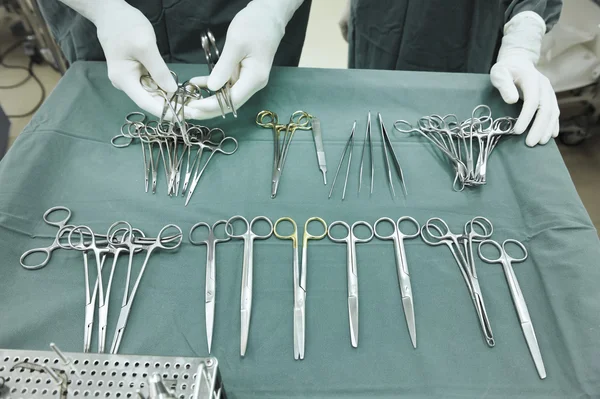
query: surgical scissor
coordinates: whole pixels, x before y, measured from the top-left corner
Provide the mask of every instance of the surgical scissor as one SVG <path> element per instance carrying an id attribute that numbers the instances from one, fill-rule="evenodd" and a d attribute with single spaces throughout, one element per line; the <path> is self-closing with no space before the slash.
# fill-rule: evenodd
<path id="1" fill-rule="evenodd" d="M 478 319 L 485 339 L 488 346 L 493 347 L 495 343 L 491 326 L 485 306 L 482 293 L 476 273 L 476 269 L 472 254 L 473 241 L 481 241 L 490 237 L 493 231 L 493 227 L 490 221 L 483 217 L 479 216 L 466 223 L 464 234 L 453 234 L 446 223 L 441 219 L 436 217 L 429 219 L 421 229 L 421 235 L 423 240 L 430 245 L 444 245 L 448 246 L 468 287 L 470 295 L 477 313 Z M 480 233 L 476 231 L 477 226 L 484 232 Z"/>
<path id="2" fill-rule="evenodd" d="M 307 260 L 308 240 L 319 240 L 323 238 L 327 235 L 327 225 L 325 221 L 318 217 L 312 217 L 307 220 L 304 226 L 304 230 L 302 240 L 302 265 L 300 269 L 298 254 L 298 241 L 297 226 L 294 220 L 288 217 L 284 217 L 279 219 L 275 222 L 273 230 L 274 234 L 277 238 L 291 240 L 293 249 L 293 271 L 294 293 L 294 306 L 293 310 L 294 318 L 294 330 L 293 334 L 294 350 L 294 359 L 299 360 L 304 359 L 305 345 L 305 334 L 306 314 L 305 310 L 306 298 Z M 311 222 L 319 222 L 324 228 L 324 232 L 318 235 L 313 235 L 308 232 L 308 227 Z M 293 229 L 291 233 L 287 235 L 278 233 L 277 226 L 283 222 L 288 222 L 292 224 Z"/>
<path id="3" fill-rule="evenodd" d="M 237 215 L 229 219 L 226 224 L 225 229 L 226 234 L 231 238 L 242 239 L 244 243 L 241 291 L 241 306 L 240 310 L 241 324 L 240 353 L 242 357 L 245 356 L 248 340 L 251 315 L 252 303 L 253 273 L 253 250 L 254 240 L 261 239 L 268 239 L 273 233 L 273 225 L 270 219 L 264 216 L 257 216 L 249 222 L 242 216 Z M 253 225 L 259 221 L 263 221 L 267 223 L 269 227 L 268 232 L 263 235 L 256 234 L 253 230 Z M 233 225 L 235 221 L 241 221 L 246 225 L 246 231 L 236 235 Z"/>
<path id="4" fill-rule="evenodd" d="M 404 244 L 404 240 L 418 237 L 420 234 L 420 225 L 414 218 L 407 216 L 399 218 L 395 223 L 393 219 L 386 217 L 382 217 L 375 222 L 373 228 L 375 236 L 379 239 L 384 240 L 392 240 L 394 245 L 397 272 L 404 312 L 410 337 L 414 348 L 417 348 L 416 331 L 416 326 L 413 297 L 410 277 Z M 380 223 L 387 223 L 393 226 L 391 234 L 379 234 L 377 228 Z M 403 233 L 401 226 L 403 222 L 408 222 L 416 227 L 416 233 Z"/>
<path id="5" fill-rule="evenodd" d="M 546 377 L 546 372 L 540 349 L 524 297 L 512 265 L 514 263 L 524 262 L 528 256 L 526 248 L 520 241 L 513 239 L 506 239 L 501 246 L 498 242 L 491 240 L 485 240 L 480 243 L 478 249 L 479 255 L 482 260 L 488 263 L 498 263 L 502 264 L 504 272 L 521 326 L 525 339 L 539 375 L 542 380 Z M 489 258 L 482 253 L 482 248 L 489 244 L 498 250 L 498 258 Z M 512 257 L 507 250 L 507 244 L 513 244 L 519 248 L 523 254 L 521 257 Z"/>
<path id="6" fill-rule="evenodd" d="M 327 235 L 333 241 L 339 243 L 345 243 L 347 247 L 347 268 L 348 302 L 349 321 L 351 342 L 353 347 L 358 347 L 359 318 L 358 285 L 357 266 L 356 243 L 365 243 L 371 241 L 374 235 L 373 229 L 370 224 L 364 221 L 358 221 L 350 226 L 346 223 L 342 221 L 335 221 L 329 225 Z M 342 225 L 347 231 L 347 235 L 342 238 L 337 238 L 332 235 L 332 228 L 337 225 Z M 354 230 L 359 226 L 366 226 L 371 234 L 366 238 L 360 238 L 355 235 Z"/>
<path id="7" fill-rule="evenodd" d="M 219 220 L 211 226 L 207 223 L 203 222 L 196 223 L 190 230 L 189 235 L 189 240 L 192 245 L 206 245 L 207 249 L 206 269 L 205 288 L 205 317 L 208 351 L 210 354 L 212 341 L 215 312 L 216 284 L 216 244 L 219 243 L 229 241 L 231 237 L 217 238 L 215 234 L 216 227 L 222 224 L 226 224 L 227 220 Z M 207 238 L 203 240 L 198 240 L 194 239 L 194 232 L 201 227 L 206 227 L 208 234 Z"/>
<path id="8" fill-rule="evenodd" d="M 124 334 L 128 319 L 135 296 L 151 255 L 157 249 L 172 250 L 177 248 L 181 245 L 182 239 L 182 232 L 180 228 L 172 223 L 163 227 L 158 234 L 156 240 L 150 244 L 136 244 L 131 234 L 124 238 L 123 242 L 129 248 L 129 257 L 127 273 L 123 298 L 116 329 L 111 348 L 111 354 L 117 353 Z M 130 293 L 129 287 L 130 287 L 134 253 L 139 250 L 146 250 L 146 255 L 136 280 Z M 163 236 L 169 229 L 175 229 L 177 232 L 173 240 Z"/>

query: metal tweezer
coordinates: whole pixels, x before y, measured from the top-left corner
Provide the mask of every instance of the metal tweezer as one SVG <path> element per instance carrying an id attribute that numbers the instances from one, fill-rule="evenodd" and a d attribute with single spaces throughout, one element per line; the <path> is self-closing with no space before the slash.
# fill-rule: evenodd
<path id="1" fill-rule="evenodd" d="M 392 175 L 390 163 L 390 157 L 389 152 L 391 154 L 392 160 L 397 173 L 402 185 L 406 197 L 407 193 L 406 187 L 401 166 L 396 155 L 386 129 L 383 122 L 382 117 L 380 113 L 378 113 L 378 116 L 380 124 L 383 146 L 384 155 L 386 163 L 386 167 L 388 179 L 393 196 L 396 197 L 392 179 Z"/>
<path id="2" fill-rule="evenodd" d="M 358 192 L 359 194 L 361 189 L 362 183 L 363 170 L 364 160 L 364 156 L 367 144 L 369 148 L 370 164 L 370 179 L 371 177 L 370 194 L 374 193 L 373 192 L 373 181 L 374 171 L 373 154 L 371 134 L 371 115 L 370 110 L 368 114 L 368 119 L 365 137 L 362 150 L 360 167 L 359 178 L 359 183 Z"/>
<path id="3" fill-rule="evenodd" d="M 349 153 L 347 169 L 345 179 L 342 197 L 342 200 L 344 200 L 346 191 L 349 173 L 351 165 L 352 157 L 352 153 L 354 145 L 354 136 L 356 125 L 356 121 L 354 121 L 353 128 L 344 148 L 341 158 L 336 171 L 330 192 L 328 198 L 331 198 L 340 169 L 343 162 L 345 158 L 347 153 Z"/>
<path id="4" fill-rule="evenodd" d="M 326 165 L 326 161 L 322 137 L 320 122 L 319 118 L 313 118 L 312 123 L 313 138 L 314 140 L 317 157 L 318 164 L 321 171 L 323 175 L 323 180 L 325 185 L 327 184 L 327 180 L 326 176 L 327 170 Z"/>

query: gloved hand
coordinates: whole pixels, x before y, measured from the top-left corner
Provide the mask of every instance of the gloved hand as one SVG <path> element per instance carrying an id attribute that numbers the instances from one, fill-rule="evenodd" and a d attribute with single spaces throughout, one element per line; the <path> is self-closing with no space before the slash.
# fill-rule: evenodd
<path id="1" fill-rule="evenodd" d="M 530 11 L 525 11 L 514 16 L 504 27 L 504 34 L 497 61 L 490 71 L 491 82 L 499 91 L 504 101 L 510 104 L 516 103 L 520 96 L 523 100 L 523 107 L 514 128 L 517 134 L 523 133 L 535 116 L 535 119 L 526 138 L 526 145 L 533 146 L 540 144 L 545 144 L 553 137 L 557 137 L 559 130 L 559 118 L 560 112 L 554 91 L 549 80 L 536 69 L 536 65 L 539 59 L 542 40 L 546 30 L 545 21 L 537 14 Z"/>
<path id="2" fill-rule="evenodd" d="M 108 70 L 108 76 L 114 87 L 123 91 L 142 109 L 159 117 L 163 110 L 164 98 L 146 91 L 140 84 L 140 76 L 148 71 L 160 88 L 171 93 L 177 90 L 177 86 L 158 50 L 154 29 L 146 17 L 138 10 L 128 4 L 123 0 L 60 0 L 65 4 L 81 14 L 95 24 L 99 41 L 104 51 Z"/>
<path id="3" fill-rule="evenodd" d="M 190 82 L 215 92 L 224 86 L 229 80 L 232 84 L 230 92 L 232 101 L 236 109 L 245 103 L 257 92 L 266 86 L 276 51 L 285 32 L 285 27 L 303 0 L 253 0 L 234 17 L 228 29 L 225 44 L 219 60 L 210 75 L 192 78 Z M 222 115 L 216 98 L 214 95 L 207 98 L 190 101 L 185 108 L 185 118 L 198 119 L 207 119 Z"/>
<path id="4" fill-rule="evenodd" d="M 338 22 L 339 27 L 342 35 L 345 41 L 348 42 L 348 27 L 350 15 L 351 0 L 347 0 L 343 11 Z"/>

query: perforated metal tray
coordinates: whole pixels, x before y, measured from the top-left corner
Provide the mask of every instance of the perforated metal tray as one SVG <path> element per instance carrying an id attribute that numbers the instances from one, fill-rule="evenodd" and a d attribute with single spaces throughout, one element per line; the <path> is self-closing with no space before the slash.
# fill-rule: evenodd
<path id="1" fill-rule="evenodd" d="M 138 391 L 144 398 L 148 398 L 148 377 L 156 373 L 162 377 L 164 383 L 178 399 L 193 399 L 197 383 L 199 386 L 197 399 L 226 398 L 219 372 L 217 358 L 158 357 L 151 356 L 68 353 L 63 353 L 69 364 L 65 364 L 53 351 L 0 350 L 0 398 L 61 398 L 61 385 L 56 378 L 68 380 L 66 384 L 66 397 L 129 398 L 139 398 Z M 41 371 L 14 366 L 22 362 L 38 366 Z M 51 376 L 52 370 L 56 376 Z"/>

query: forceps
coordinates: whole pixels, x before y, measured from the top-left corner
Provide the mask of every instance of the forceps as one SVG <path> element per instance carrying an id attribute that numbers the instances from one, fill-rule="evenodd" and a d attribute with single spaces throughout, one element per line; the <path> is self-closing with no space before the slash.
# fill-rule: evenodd
<path id="1" fill-rule="evenodd" d="M 398 281 L 400 288 L 403 308 L 411 340 L 414 348 L 417 348 L 416 333 L 416 327 L 413 298 L 410 278 L 404 245 L 404 240 L 418 237 L 420 234 L 420 225 L 414 218 L 407 216 L 398 218 L 397 222 L 387 217 L 382 217 L 376 221 L 373 227 L 374 233 L 377 238 L 383 240 L 392 240 L 394 245 Z M 382 234 L 378 233 L 377 226 L 381 223 L 387 223 L 393 225 L 393 230 L 391 234 Z M 411 234 L 404 233 L 401 229 L 401 223 L 407 221 L 416 226 L 416 232 Z"/>
<path id="2" fill-rule="evenodd" d="M 303 111 L 297 111 L 292 114 L 287 125 L 283 125 L 279 124 L 278 117 L 276 113 L 267 110 L 263 110 L 257 114 L 256 123 L 260 127 L 272 129 L 274 142 L 274 158 L 272 174 L 272 183 L 271 198 L 275 198 L 277 193 L 287 156 L 294 134 L 296 130 L 309 130 L 313 128 L 311 122 L 313 116 Z M 282 131 L 284 134 L 283 139 L 279 138 Z"/>
<path id="3" fill-rule="evenodd" d="M 407 192 L 405 182 L 403 175 L 402 169 L 399 162 L 388 134 L 384 124 L 380 113 L 378 113 L 378 117 L 380 124 L 381 134 L 382 136 L 384 157 L 386 162 L 386 169 L 388 177 L 388 181 L 394 198 L 396 196 L 393 184 L 392 177 L 392 172 L 390 164 L 390 157 L 392 158 L 392 162 L 396 171 L 397 175 L 401 182 L 405 196 L 407 195 Z"/>
<path id="4" fill-rule="evenodd" d="M 535 333 L 525 300 L 512 265 L 514 263 L 524 262 L 528 256 L 525 246 L 520 242 L 514 239 L 506 239 L 501 246 L 498 242 L 491 240 L 484 240 L 479 244 L 478 251 L 480 258 L 487 263 L 498 263 L 502 264 L 504 272 L 518 316 L 524 336 L 535 364 L 536 368 L 541 379 L 546 378 L 546 373 L 538 342 Z M 488 258 L 482 254 L 482 246 L 490 245 L 496 248 L 499 254 L 497 258 Z M 509 255 L 506 248 L 507 244 L 514 244 L 521 249 L 524 255 L 515 258 Z"/>
<path id="5" fill-rule="evenodd" d="M 154 250 L 159 249 L 172 250 L 177 248 L 181 245 L 182 239 L 182 230 L 176 225 L 170 224 L 163 227 L 158 234 L 156 240 L 150 244 L 137 244 L 133 242 L 133 238 L 131 234 L 124 238 L 123 243 L 129 248 L 129 257 L 127 273 L 123 298 L 116 329 L 111 348 L 111 354 L 116 354 L 120 346 L 130 313 L 132 304 L 150 257 Z M 132 268 L 134 253 L 140 250 L 146 250 L 146 255 L 137 278 L 131 291 L 129 289 L 131 281 Z M 171 239 L 162 236 L 170 229 L 177 229 L 177 234 Z"/>
<path id="6" fill-rule="evenodd" d="M 102 275 L 103 261 L 101 261 L 102 255 L 109 251 L 105 248 L 99 248 L 96 244 L 94 233 L 88 226 L 77 226 L 68 234 L 68 243 L 71 248 L 83 251 L 84 259 L 85 301 L 86 299 L 85 312 L 84 347 L 82 352 L 86 353 L 90 351 L 93 332 L 92 331 L 93 326 L 97 293 L 99 293 L 99 303 L 100 308 L 105 307 L 105 302 Z M 95 285 L 98 286 L 98 290 L 94 289 L 92 296 L 90 288 L 89 267 L 87 253 L 91 251 L 93 253 L 95 260 L 97 272 L 97 276 Z M 78 244 L 72 244 L 73 233 L 79 233 L 80 240 Z M 84 242 L 84 232 L 91 238 L 88 242 Z M 102 327 L 99 327 L 99 334 L 102 335 Z"/>
<path id="7" fill-rule="evenodd" d="M 227 220 L 219 220 L 211 226 L 207 223 L 203 222 L 196 223 L 190 230 L 189 235 L 189 240 L 192 245 L 206 245 L 207 249 L 205 288 L 205 317 L 207 341 L 209 354 L 210 355 L 213 332 L 215 309 L 216 283 L 216 244 L 229 241 L 231 237 L 221 238 L 216 238 L 215 233 L 216 227 L 221 224 L 226 224 Z M 194 231 L 201 227 L 205 227 L 208 231 L 208 237 L 203 240 L 194 240 L 193 235 Z"/>
<path id="8" fill-rule="evenodd" d="M 357 268 L 356 243 L 365 243 L 371 241 L 374 235 L 373 229 L 369 223 L 362 221 L 358 221 L 350 226 L 346 223 L 342 221 L 335 221 L 329 225 L 327 235 L 333 241 L 339 243 L 346 243 L 347 249 L 347 267 L 348 303 L 349 321 L 351 341 L 352 346 L 356 348 L 358 345 L 359 320 L 358 313 L 358 285 Z M 347 235 L 342 238 L 337 238 L 332 235 L 332 228 L 337 225 L 342 225 L 347 231 Z M 354 234 L 354 230 L 361 225 L 366 226 L 370 233 L 369 238 L 359 238 Z"/>
<path id="9" fill-rule="evenodd" d="M 201 35 L 201 42 L 210 72 L 211 72 L 221 56 L 220 55 L 214 36 L 210 30 L 208 30 Z M 215 93 L 223 118 L 225 118 L 226 112 L 226 108 L 232 112 L 233 116 L 237 118 L 237 111 L 231 99 L 230 86 L 229 80 L 224 86 Z"/>
<path id="10" fill-rule="evenodd" d="M 187 206 L 194 192 L 201 177 L 210 161 L 216 153 L 220 153 L 226 155 L 232 155 L 237 151 L 238 147 L 238 143 L 236 139 L 232 137 L 228 136 L 223 138 L 216 146 L 207 146 L 212 151 L 206 162 L 202 168 L 194 177 L 187 195 L 185 206 Z M 230 150 L 223 149 L 227 142 L 232 142 L 235 146 Z"/>
<path id="11" fill-rule="evenodd" d="M 241 307 L 240 311 L 241 321 L 241 340 L 240 353 L 242 357 L 245 356 L 248 340 L 251 315 L 252 301 L 253 273 L 253 248 L 254 240 L 261 239 L 268 239 L 273 233 L 273 225 L 270 219 L 264 216 L 257 216 L 249 222 L 242 216 L 234 216 L 228 220 L 225 227 L 226 233 L 230 238 L 242 239 L 244 244 L 241 291 Z M 259 221 L 264 221 L 269 225 L 269 230 L 267 234 L 263 235 L 256 234 L 253 230 L 253 225 Z M 245 232 L 236 235 L 232 223 L 236 221 L 241 221 L 245 224 L 246 228 Z"/>
<path id="12" fill-rule="evenodd" d="M 305 311 L 306 293 L 307 259 L 308 240 L 319 240 L 323 238 L 327 235 L 327 225 L 325 221 L 318 217 L 312 217 L 307 220 L 304 226 L 304 231 L 302 241 L 302 266 L 300 270 L 298 255 L 298 241 L 297 226 L 294 220 L 288 217 L 284 217 L 279 219 L 275 222 L 273 230 L 274 234 L 277 238 L 291 240 L 293 249 L 293 271 L 294 293 L 294 330 L 293 334 L 294 348 L 294 359 L 299 360 L 304 359 L 305 345 L 305 325 L 306 315 Z M 308 232 L 308 226 L 312 221 L 319 222 L 324 228 L 324 232 L 319 235 L 313 235 Z M 293 230 L 291 234 L 287 235 L 278 233 L 277 226 L 282 222 L 288 222 L 292 224 Z"/>
<path id="13" fill-rule="evenodd" d="M 371 114 L 369 111 L 368 116 L 367 127 L 363 144 L 362 152 L 361 157 L 359 177 L 359 183 L 358 192 L 360 193 L 362 182 L 363 171 L 365 151 L 368 144 L 369 151 L 370 163 L 370 177 L 371 181 L 370 188 L 370 194 L 374 193 L 373 192 L 373 187 L 374 183 L 373 180 L 374 172 L 373 151 L 371 135 Z"/>
<path id="14" fill-rule="evenodd" d="M 347 153 L 349 153 L 348 162 L 345 179 L 342 197 L 342 200 L 344 200 L 346 191 L 348 178 L 351 165 L 353 148 L 354 146 L 354 136 L 356 125 L 356 121 L 354 121 L 352 130 L 350 135 L 346 143 L 339 163 L 336 172 L 328 198 L 331 198 L 340 169 L 345 158 Z"/>
<path id="15" fill-rule="evenodd" d="M 472 256 L 472 244 L 474 240 L 480 241 L 488 238 L 492 235 L 493 229 L 491 222 L 487 219 L 483 217 L 477 217 L 465 224 L 465 233 L 460 235 L 454 234 L 450 231 L 448 226 L 441 218 L 432 218 L 427 221 L 421 230 L 422 239 L 429 245 L 447 245 L 451 252 L 467 285 L 472 300 L 477 313 L 478 319 L 485 339 L 488 346 L 493 347 L 495 343 L 491 326 L 484 303 L 481 289 L 478 280 L 476 272 L 475 263 L 471 262 Z M 475 225 L 483 230 L 483 233 L 478 233 L 475 229 Z M 464 249 L 460 247 L 462 242 Z"/>

